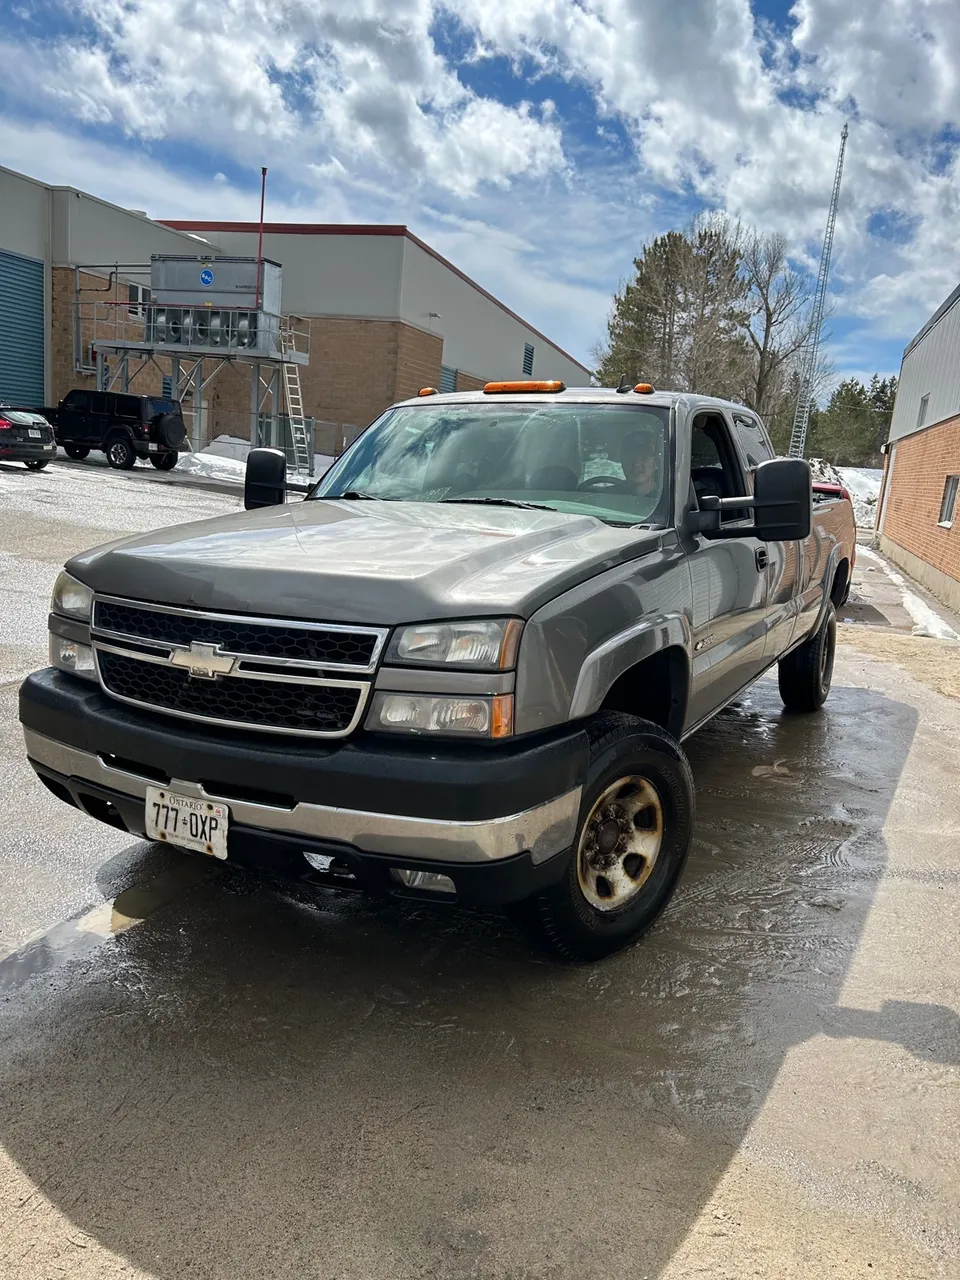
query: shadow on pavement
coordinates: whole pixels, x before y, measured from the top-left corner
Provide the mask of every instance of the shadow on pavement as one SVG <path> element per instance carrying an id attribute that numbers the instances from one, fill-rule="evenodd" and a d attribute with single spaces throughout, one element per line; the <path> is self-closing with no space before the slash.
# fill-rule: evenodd
<path id="1" fill-rule="evenodd" d="M 825 715 L 807 718 L 782 715 L 773 687 L 764 684 L 688 743 L 698 786 L 698 838 L 681 891 L 657 928 L 641 945 L 597 967 L 559 968 L 533 953 L 500 919 L 322 895 L 308 904 L 229 875 L 198 888 L 73 968 L 24 987 L 0 1012 L 0 1141 L 43 1193 L 87 1235 L 159 1280 L 283 1277 L 607 1280 L 658 1276 L 701 1212 L 764 1102 L 789 1048 L 815 1034 L 880 1036 L 947 1062 L 950 1011 L 888 1003 L 878 1014 L 835 1007 L 886 859 L 881 830 L 914 736 L 916 712 L 874 691 L 836 688 Z"/>

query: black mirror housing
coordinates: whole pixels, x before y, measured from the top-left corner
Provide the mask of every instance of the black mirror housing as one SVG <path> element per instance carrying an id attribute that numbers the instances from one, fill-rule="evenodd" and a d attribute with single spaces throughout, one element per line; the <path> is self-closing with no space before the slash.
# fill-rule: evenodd
<path id="1" fill-rule="evenodd" d="M 811 533 L 813 504 L 812 493 L 812 476 L 808 463 L 801 459 L 785 458 L 769 460 L 759 464 L 755 472 L 754 497 L 755 519 L 755 537 L 765 541 L 793 541 L 805 539 Z"/>
<path id="2" fill-rule="evenodd" d="M 249 510 L 283 504 L 286 500 L 286 460 L 283 451 L 270 448 L 252 449 L 247 458 L 244 488 L 244 507 Z"/>

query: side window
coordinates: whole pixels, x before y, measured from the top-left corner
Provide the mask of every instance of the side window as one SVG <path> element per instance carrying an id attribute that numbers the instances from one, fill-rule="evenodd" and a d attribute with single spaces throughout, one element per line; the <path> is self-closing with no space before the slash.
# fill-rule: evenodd
<path id="1" fill-rule="evenodd" d="M 114 397 L 101 392 L 90 392 L 90 411 L 95 414 L 107 414 L 111 411 L 112 407 L 111 403 Z"/>
<path id="2" fill-rule="evenodd" d="M 727 498 L 741 496 L 745 491 L 745 482 L 725 420 L 718 413 L 698 415 L 693 424 L 691 478 L 697 500 L 706 495 Z M 744 508 L 723 512 L 722 523 L 745 519 L 748 513 Z"/>
<path id="3" fill-rule="evenodd" d="M 118 395 L 116 398 L 116 416 L 125 419 L 136 419 L 138 422 L 140 418 L 140 403 L 138 397 L 127 395 Z"/>
<path id="4" fill-rule="evenodd" d="M 735 415 L 734 420 L 737 435 L 749 470 L 753 471 L 761 462 L 773 459 L 774 453 L 758 421 L 745 416 Z"/>
<path id="5" fill-rule="evenodd" d="M 89 407 L 89 393 L 82 390 L 76 390 L 68 393 L 64 400 L 65 405 L 74 410 L 81 411 L 86 411 Z"/>

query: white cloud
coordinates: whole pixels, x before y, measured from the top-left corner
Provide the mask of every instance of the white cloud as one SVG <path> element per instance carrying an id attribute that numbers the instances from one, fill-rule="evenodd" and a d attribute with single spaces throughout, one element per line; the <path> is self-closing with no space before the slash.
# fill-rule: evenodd
<path id="1" fill-rule="evenodd" d="M 776 29 L 758 21 L 745 0 L 428 0 L 74 0 L 93 39 L 8 43 L 3 61 L 30 70 L 15 81 L 43 94 L 65 132 L 77 116 L 104 145 L 59 142 L 53 133 L 20 164 L 9 157 L 26 136 L 21 126 L 6 128 L 3 159 L 17 167 L 69 170 L 74 184 L 169 215 L 250 216 L 251 193 L 234 189 L 221 173 L 271 166 L 271 190 L 281 189 L 291 217 L 405 221 L 551 334 L 584 355 L 601 333 L 610 295 L 641 242 L 701 203 L 726 209 L 763 228 L 786 231 L 799 260 L 815 267 L 842 122 L 849 114 L 851 132 L 835 249 L 835 314 L 858 320 L 861 336 L 908 338 L 957 281 L 960 168 L 943 130 L 960 128 L 960 3 L 944 0 L 795 0 L 790 22 Z M 454 18 L 472 72 L 497 55 L 587 91 L 597 111 L 588 142 L 564 113 L 565 100 L 532 107 L 511 84 L 509 103 L 466 87 L 467 72 L 443 56 L 433 32 Z M 212 153 L 212 180 L 196 184 L 150 163 L 150 145 L 199 141 Z M 623 134 L 634 147 L 632 166 L 613 158 Z"/>

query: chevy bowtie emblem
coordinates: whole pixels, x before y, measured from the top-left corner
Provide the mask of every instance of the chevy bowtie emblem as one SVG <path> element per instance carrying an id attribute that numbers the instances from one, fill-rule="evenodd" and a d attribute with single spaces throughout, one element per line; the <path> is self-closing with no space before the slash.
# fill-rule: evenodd
<path id="1" fill-rule="evenodd" d="M 233 671 L 238 659 L 222 653 L 220 646 L 194 642 L 188 647 L 177 647 L 170 652 L 169 661 L 172 665 L 188 668 L 190 676 L 214 680 Z"/>

